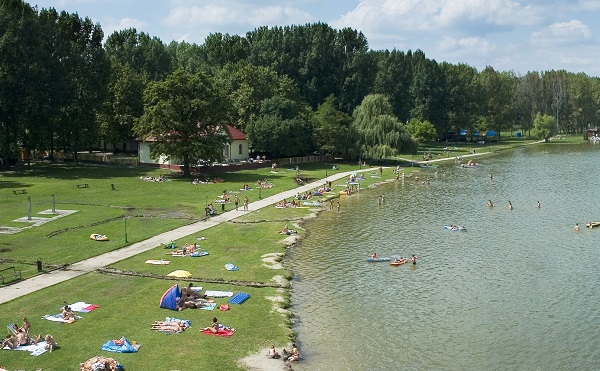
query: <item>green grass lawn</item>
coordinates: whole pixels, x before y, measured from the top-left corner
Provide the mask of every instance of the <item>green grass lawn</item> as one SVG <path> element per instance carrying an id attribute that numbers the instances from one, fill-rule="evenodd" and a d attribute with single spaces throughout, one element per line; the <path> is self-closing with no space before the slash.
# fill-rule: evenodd
<path id="1" fill-rule="evenodd" d="M 291 280 L 291 272 L 271 269 L 262 259 L 267 254 L 285 255 L 284 236 L 277 232 L 286 224 L 295 225 L 315 210 L 306 208 L 283 209 L 268 207 L 174 242 L 178 245 L 199 243 L 210 255 L 197 258 L 167 256 L 170 251 L 162 246 L 113 264 L 109 268 L 140 275 L 117 275 L 95 272 L 21 297 L 0 306 L 0 323 L 20 323 L 23 316 L 30 318 L 33 334 L 52 333 L 62 348 L 33 358 L 26 352 L 3 352 L 0 365 L 12 369 L 76 370 L 81 362 L 95 355 L 112 356 L 130 370 L 239 369 L 238 360 L 273 344 L 280 348 L 293 339 L 288 313 L 289 291 L 274 279 L 275 275 Z M 296 187 L 296 170 L 285 168 L 274 174 L 270 168 L 211 175 L 223 179 L 222 183 L 193 185 L 190 178 L 172 175 L 167 170 L 138 168 L 35 163 L 30 167 L 20 166 L 12 171 L 0 173 L 1 226 L 20 228 L 29 224 L 13 220 L 27 216 L 29 198 L 32 217 L 52 217 L 38 212 L 52 208 L 52 194 L 56 210 L 77 210 L 73 214 L 12 234 L 0 234 L 0 267 L 16 266 L 26 278 L 38 274 L 35 263 L 39 259 L 47 265 L 69 264 L 141 241 L 155 235 L 204 218 L 204 206 L 226 191 L 253 201 Z M 193 309 L 177 312 L 159 308 L 159 298 L 175 281 L 162 277 L 176 269 L 189 270 L 196 285 L 206 289 L 248 293 L 252 297 L 241 305 L 235 305 L 227 312 Z M 81 301 L 100 305 L 99 309 L 83 315 L 84 319 L 72 324 L 64 325 L 41 319 L 44 314 L 56 314 L 64 301 L 71 303 Z M 300 177 L 308 182 L 339 172 L 356 170 L 358 165 L 339 162 L 300 165 Z M 194 327 L 180 334 L 167 335 L 150 331 L 150 324 L 169 316 L 190 319 Z M 116 354 L 100 351 L 102 343 L 123 336 L 142 345 L 140 352 L 133 354 Z M 212 316 L 217 316 L 221 322 L 238 330 L 232 338 L 211 337 L 198 333 L 200 328 L 210 325 Z M 258 179 L 273 182 L 273 188 L 240 192 L 244 182 L 253 187 Z M 171 180 L 163 182 L 148 182 L 139 178 L 164 174 Z M 171 265 L 145 265 L 146 259 L 170 259 Z M 110 241 L 96 242 L 88 237 L 93 233 L 106 234 Z M 368 177 L 360 186 L 365 187 L 383 179 Z M 240 269 L 233 272 L 223 269 L 226 263 L 235 263 Z M 14 189 L 25 189 L 27 193 L 14 195 Z M 337 191 L 323 197 L 337 197 L 339 188 L 333 187 Z M 383 178 L 393 178 L 391 171 L 386 171 Z M 217 304 L 227 303 L 227 299 L 216 299 Z M 88 184 L 89 188 L 77 188 L 77 184 Z M 198 242 L 200 234 L 207 239 Z"/>

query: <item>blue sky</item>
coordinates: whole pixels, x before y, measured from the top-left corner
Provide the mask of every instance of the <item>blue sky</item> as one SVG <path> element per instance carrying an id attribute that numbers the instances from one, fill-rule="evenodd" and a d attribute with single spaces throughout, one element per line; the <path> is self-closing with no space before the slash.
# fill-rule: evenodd
<path id="1" fill-rule="evenodd" d="M 60 0 L 30 0 L 30 4 L 39 8 L 54 8 L 87 17 L 101 24 L 106 36 L 117 30 L 133 27 L 167 43 L 173 40 L 201 44 L 208 34 L 217 32 L 242 35 L 261 26 L 279 26 L 323 22 L 335 28 L 350 27 L 364 32 L 371 49 L 423 50 L 427 57 L 439 62 L 464 63 L 481 70 L 489 65 L 500 71 L 512 71 L 522 75 L 529 71 L 564 70 L 600 77 L 600 49 L 599 45 L 600 23 L 600 0 L 342 0 Z"/>

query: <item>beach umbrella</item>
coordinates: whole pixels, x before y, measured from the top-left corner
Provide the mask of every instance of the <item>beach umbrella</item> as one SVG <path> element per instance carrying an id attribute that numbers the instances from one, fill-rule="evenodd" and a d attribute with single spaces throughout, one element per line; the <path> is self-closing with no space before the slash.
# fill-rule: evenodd
<path id="1" fill-rule="evenodd" d="M 177 270 L 168 274 L 167 276 L 170 277 L 184 278 L 191 277 L 192 274 L 188 271 L 182 270 Z"/>

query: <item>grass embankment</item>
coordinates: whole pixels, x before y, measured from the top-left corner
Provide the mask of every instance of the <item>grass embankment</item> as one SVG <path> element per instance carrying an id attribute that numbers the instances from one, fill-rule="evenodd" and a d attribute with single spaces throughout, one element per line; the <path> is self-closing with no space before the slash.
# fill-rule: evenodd
<path id="1" fill-rule="evenodd" d="M 28 317 L 32 324 L 32 333 L 52 333 L 62 348 L 33 358 L 26 352 L 3 351 L 0 365 L 12 369 L 76 370 L 80 363 L 95 355 L 112 356 L 131 370 L 239 369 L 238 360 L 272 344 L 282 347 L 293 338 L 289 320 L 289 292 L 276 277 L 282 276 L 284 284 L 291 276 L 289 272 L 273 269 L 285 253 L 284 237 L 276 232 L 287 222 L 291 227 L 314 211 L 310 209 L 278 209 L 269 207 L 176 241 L 177 245 L 199 243 L 210 255 L 198 258 L 167 256 L 163 246 L 111 265 L 112 269 L 136 273 L 141 276 L 112 275 L 96 272 L 21 297 L 0 306 L 0 323 L 20 323 L 22 317 Z M 31 198 L 31 216 L 50 208 L 53 193 L 57 210 L 78 210 L 74 214 L 13 234 L 0 234 L 0 258 L 5 260 L 0 267 L 15 266 L 27 277 L 38 273 L 34 261 L 43 260 L 45 270 L 51 265 L 69 264 L 119 248 L 205 217 L 204 208 L 206 201 L 211 202 L 225 190 L 235 192 L 242 200 L 246 195 L 251 202 L 296 187 L 296 171 L 283 169 L 274 175 L 270 168 L 214 175 L 223 179 L 223 183 L 192 185 L 189 179 L 174 177 L 165 182 L 151 182 L 138 179 L 147 176 L 171 175 L 163 170 L 115 167 L 35 164 L 30 168 L 21 167 L 12 172 L 0 174 L 0 196 L 3 206 L 0 222 L 1 226 L 22 227 L 23 223 L 13 220 L 27 215 L 27 197 Z M 232 305 L 229 312 L 189 309 L 179 312 L 158 308 L 160 296 L 176 281 L 147 276 L 162 276 L 176 269 L 189 270 L 196 285 L 206 289 L 248 293 L 252 297 L 241 305 Z M 63 301 L 70 303 L 81 301 L 100 305 L 99 309 L 83 315 L 83 319 L 73 324 L 64 325 L 41 319 L 44 314 L 57 314 Z M 151 331 L 150 324 L 168 316 L 189 319 L 194 327 L 180 334 L 168 335 Z M 319 179 L 332 174 L 356 169 L 356 165 L 336 163 L 339 169 L 334 171 L 331 164 L 301 165 L 301 177 L 307 181 Z M 99 351 L 104 342 L 122 336 L 143 345 L 137 354 L 115 354 Z M 197 330 L 209 325 L 214 315 L 221 322 L 238 330 L 231 339 L 202 335 Z M 89 240 L 90 233 L 106 234 L 111 240 L 104 242 Z M 273 182 L 273 188 L 257 189 L 254 184 L 258 179 Z M 146 259 L 170 259 L 170 265 L 148 265 Z M 226 271 L 223 264 L 232 262 L 240 268 L 234 272 Z M 368 176 L 361 188 L 382 180 Z M 238 191 L 247 182 L 255 189 L 251 191 Z M 13 189 L 26 189 L 25 195 L 13 195 Z M 77 184 L 89 184 L 89 188 L 77 188 Z M 216 299 L 217 307 L 228 299 Z M 197 241 L 201 234 L 207 240 Z"/>

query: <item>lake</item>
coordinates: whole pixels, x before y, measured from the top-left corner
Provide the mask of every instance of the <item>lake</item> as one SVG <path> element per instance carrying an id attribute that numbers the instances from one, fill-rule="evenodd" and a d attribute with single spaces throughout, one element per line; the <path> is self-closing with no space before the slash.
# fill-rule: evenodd
<path id="1" fill-rule="evenodd" d="M 579 145 L 534 145 L 491 156 L 476 158 L 481 167 L 465 169 L 450 163 L 420 172 L 421 179 L 430 178 L 430 185 L 420 185 L 409 178 L 341 198 L 341 212 L 326 210 L 305 225 L 308 231 L 306 238 L 291 250 L 285 263 L 293 272 L 292 309 L 297 316 L 294 325 L 303 359 L 296 367 L 300 370 L 596 370 L 600 364 L 600 229 L 587 230 L 584 223 L 600 220 L 600 146 L 586 143 Z M 365 258 L 375 251 L 380 256 L 419 256 L 416 266 L 409 264 L 393 267 L 386 263 L 368 263 Z M 467 231 L 453 232 L 443 227 L 450 224 L 467 226 Z M 489 198 L 497 203 L 493 208 L 485 205 Z M 385 196 L 383 206 L 378 205 L 379 195 Z M 579 232 L 574 231 L 575 222 L 582 226 Z"/>

